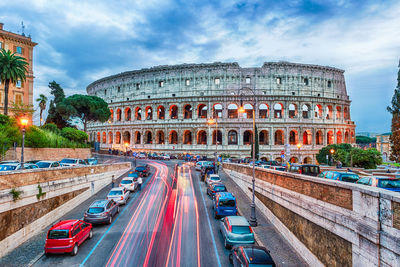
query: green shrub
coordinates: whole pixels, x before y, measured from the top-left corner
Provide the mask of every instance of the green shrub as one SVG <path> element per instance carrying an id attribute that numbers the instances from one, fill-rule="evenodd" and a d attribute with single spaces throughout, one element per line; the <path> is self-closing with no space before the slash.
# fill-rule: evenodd
<path id="1" fill-rule="evenodd" d="M 88 140 L 88 135 L 84 132 L 70 127 L 66 127 L 62 129 L 61 134 L 64 137 L 72 141 L 83 143 Z"/>
<path id="2" fill-rule="evenodd" d="M 60 132 L 60 130 L 58 128 L 56 124 L 52 123 L 47 123 L 41 127 L 42 129 L 47 130 L 51 132 L 59 134 Z"/>

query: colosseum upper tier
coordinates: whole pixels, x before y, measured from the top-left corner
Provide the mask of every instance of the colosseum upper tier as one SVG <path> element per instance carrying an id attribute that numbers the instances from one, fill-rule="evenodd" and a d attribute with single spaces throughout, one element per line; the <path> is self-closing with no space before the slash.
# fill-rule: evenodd
<path id="1" fill-rule="evenodd" d="M 343 70 L 331 67 L 283 62 L 265 62 L 261 68 L 242 68 L 236 63 L 218 63 L 207 64 L 189 64 L 160 66 L 127 72 L 103 78 L 94 82 L 87 87 L 88 94 L 103 98 L 108 103 L 112 115 L 110 121 L 103 123 L 90 123 L 88 127 L 91 140 L 99 142 L 102 149 L 115 148 L 121 150 L 131 150 L 175 154 L 192 153 L 190 154 L 213 156 L 217 150 L 219 154 L 228 154 L 232 157 L 250 157 L 253 131 L 253 113 L 255 117 L 255 122 L 259 144 L 260 157 L 271 159 L 281 158 L 282 150 L 292 161 L 309 162 L 316 162 L 315 155 L 321 147 L 335 143 L 355 143 L 355 124 L 350 118 L 350 101 L 347 94 Z"/>

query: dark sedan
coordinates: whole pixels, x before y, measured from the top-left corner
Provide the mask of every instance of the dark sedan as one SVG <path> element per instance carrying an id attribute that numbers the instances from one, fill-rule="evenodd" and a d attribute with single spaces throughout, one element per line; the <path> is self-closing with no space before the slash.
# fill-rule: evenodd
<path id="1" fill-rule="evenodd" d="M 230 263 L 234 266 L 269 266 L 274 267 L 276 266 L 269 252 L 265 247 L 257 246 L 236 246 L 232 248 L 230 253 L 229 258 Z"/>
<path id="2" fill-rule="evenodd" d="M 150 169 L 148 165 L 146 164 L 144 164 L 144 165 L 136 167 L 135 170 L 137 172 L 141 173 L 142 177 L 148 177 L 150 174 Z"/>
<path id="3" fill-rule="evenodd" d="M 207 188 L 207 194 L 212 197 L 214 197 L 216 192 L 227 192 L 227 190 L 224 184 L 222 183 L 211 183 L 213 184 L 209 184 Z"/>

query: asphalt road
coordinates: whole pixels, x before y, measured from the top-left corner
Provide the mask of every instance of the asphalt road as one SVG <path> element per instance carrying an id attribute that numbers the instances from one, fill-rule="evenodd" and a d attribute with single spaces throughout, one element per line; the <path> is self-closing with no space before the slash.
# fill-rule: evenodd
<path id="1" fill-rule="evenodd" d="M 142 191 L 133 193 L 127 205 L 121 207 L 121 211 L 111 225 L 95 225 L 93 238 L 84 242 L 79 248 L 78 256 L 71 256 L 66 254 L 60 255 L 43 256 L 32 266 L 229 266 L 228 256 L 229 251 L 224 248 L 221 236 L 219 232 L 219 220 L 214 219 L 211 210 L 212 201 L 205 193 L 205 186 L 194 169 L 192 163 L 181 163 L 175 177 L 174 170 L 175 161 L 158 161 L 142 160 L 137 163 L 145 162 L 150 165 L 152 175 L 145 179 Z M 89 204 L 85 202 L 75 208 L 75 217 L 82 218 L 84 212 Z M 103 190 L 95 197 L 99 199 L 104 198 L 109 190 Z M 109 157 L 106 161 L 113 161 L 126 160 L 122 157 Z"/>

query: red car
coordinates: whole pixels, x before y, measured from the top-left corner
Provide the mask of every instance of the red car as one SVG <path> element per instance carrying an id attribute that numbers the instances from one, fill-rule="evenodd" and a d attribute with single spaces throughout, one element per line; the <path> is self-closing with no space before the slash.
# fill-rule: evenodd
<path id="1" fill-rule="evenodd" d="M 50 228 L 48 232 L 45 244 L 45 254 L 48 255 L 54 253 L 54 254 L 65 253 L 71 253 L 74 257 L 78 252 L 78 248 L 87 238 L 91 239 L 93 235 L 92 229 L 92 225 L 88 223 L 81 220 L 65 220 L 57 223 Z"/>

